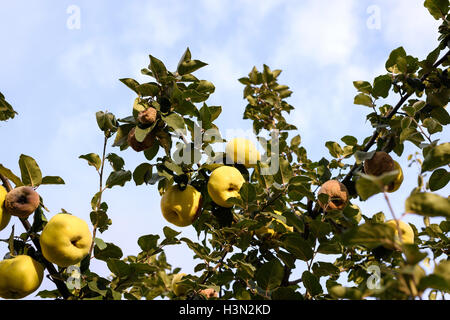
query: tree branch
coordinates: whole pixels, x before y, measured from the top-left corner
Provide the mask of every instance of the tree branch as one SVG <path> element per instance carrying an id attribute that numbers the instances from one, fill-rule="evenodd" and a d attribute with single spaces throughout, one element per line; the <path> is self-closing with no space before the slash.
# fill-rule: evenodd
<path id="1" fill-rule="evenodd" d="M 412 92 L 401 97 L 401 98 L 394 108 L 382 119 L 384 120 L 390 120 L 398 111 L 403 104 L 412 96 L 414 92 Z M 349 183 L 356 170 L 362 165 L 355 163 L 352 167 L 348 174 L 347 174 L 341 182 L 345 185 Z M 371 138 L 364 147 L 362 151 L 367 152 L 372 147 L 379 135 L 379 131 L 375 130 Z M 450 54 L 450 50 L 446 54 L 433 65 L 433 69 L 437 67 L 447 60 L 447 59 Z M 428 72 L 421 77 L 420 80 L 422 82 L 427 78 L 430 73 Z"/>

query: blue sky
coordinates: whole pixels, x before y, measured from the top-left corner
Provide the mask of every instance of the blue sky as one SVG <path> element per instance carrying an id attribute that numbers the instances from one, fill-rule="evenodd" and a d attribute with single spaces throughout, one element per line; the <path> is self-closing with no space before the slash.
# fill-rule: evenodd
<path id="1" fill-rule="evenodd" d="M 259 1 L 91 1 L 8 1 L 0 0 L 0 37 L 2 45 L 0 52 L 0 90 L 19 113 L 15 119 L 0 125 L 0 134 L 5 144 L 1 152 L 0 163 L 18 173 L 18 157 L 24 153 L 36 159 L 45 175 L 60 175 L 67 183 L 63 186 L 41 186 L 39 190 L 53 216 L 62 208 L 89 221 L 90 200 L 98 188 L 97 173 L 77 156 L 102 150 L 102 136 L 95 123 L 95 111 L 108 109 L 120 117 L 129 116 L 135 95 L 117 79 L 128 77 L 144 79 L 139 70 L 148 65 L 148 55 L 152 54 L 164 61 L 170 70 L 174 70 L 183 51 L 189 46 L 194 58 L 207 62 L 208 66 L 198 72 L 198 77 L 212 81 L 217 87 L 208 104 L 223 106 L 223 111 L 217 122 L 222 131 L 251 128 L 251 122 L 242 120 L 245 102 L 242 98 L 242 86 L 236 79 L 246 75 L 254 65 L 261 69 L 264 62 L 274 69 L 283 69 L 279 82 L 289 85 L 294 92 L 289 102 L 297 108 L 287 119 L 297 126 L 311 158 L 317 160 L 328 153 L 324 145 L 327 140 L 339 141 L 343 135 L 352 134 L 361 140 L 372 133 L 369 123 L 364 123 L 368 108 L 353 105 L 354 89 L 352 80 L 370 80 L 385 72 L 384 64 L 391 50 L 403 45 L 407 52 L 422 59 L 437 45 L 437 24 L 423 6 L 423 0 L 371 1 L 344 0 L 300 1 L 265 0 Z M 151 186 L 138 186 L 130 183 L 123 188 L 117 187 L 104 193 L 113 223 L 110 229 L 98 237 L 123 247 L 125 255 L 138 253 L 137 238 L 148 233 L 161 234 L 166 222 L 160 214 L 158 190 Z M 392 195 L 395 212 L 402 213 L 404 200 L 416 182 L 418 167 L 407 168 L 406 156 L 415 150 L 409 143 L 400 162 L 407 178 L 399 191 Z M 199 261 L 193 261 L 191 252 L 184 246 L 167 249 L 169 262 L 189 273 Z M 369 216 L 383 210 L 388 213 L 386 204 L 381 196 L 375 196 L 361 206 Z M 69 29 L 66 24 L 71 15 L 67 10 L 72 4 L 80 8 L 80 29 Z M 120 154 L 126 160 L 126 168 L 132 170 L 146 158 L 128 150 Z M 375 12 L 379 13 L 379 28 L 371 28 L 366 24 Z M 193 227 L 182 228 L 183 235 L 195 239 Z M 101 264 L 94 264 L 95 270 L 106 276 L 109 271 Z M 0 231 L 0 238 L 6 238 L 11 229 Z M 41 289 L 54 287 L 46 279 Z M 406 221 L 418 221 L 422 219 L 407 216 Z M 119 152 L 109 145 L 108 152 Z M 6 247 L 1 247 L 0 253 L 7 252 Z M 440 193 L 448 194 L 448 187 Z"/>

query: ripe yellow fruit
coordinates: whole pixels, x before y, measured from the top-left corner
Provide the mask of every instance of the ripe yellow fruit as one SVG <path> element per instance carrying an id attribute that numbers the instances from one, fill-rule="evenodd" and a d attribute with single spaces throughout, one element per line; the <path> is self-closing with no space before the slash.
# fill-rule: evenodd
<path id="1" fill-rule="evenodd" d="M 227 160 L 233 163 L 243 164 L 247 167 L 251 167 L 257 164 L 257 161 L 261 159 L 260 153 L 257 150 L 254 144 L 250 140 L 243 138 L 234 138 L 227 143 L 225 153 L 226 151 Z"/>
<path id="2" fill-rule="evenodd" d="M 264 226 L 256 230 L 255 231 L 256 236 L 261 239 L 264 238 L 272 238 L 276 236 L 277 235 L 276 231 L 272 228 L 271 229 L 270 224 L 265 226 Z M 275 221 L 281 224 L 285 227 L 287 231 L 292 232 L 294 231 L 292 226 L 290 226 L 286 225 L 283 221 L 277 218 L 272 218 L 272 221 Z M 281 212 L 277 211 L 275 211 L 276 214 L 281 215 Z"/>
<path id="3" fill-rule="evenodd" d="M 40 244 L 42 249 L 42 253 L 47 260 L 61 267 L 66 267 L 79 263 L 89 252 L 92 241 L 92 237 L 87 223 L 83 220 L 75 216 L 68 214 L 57 214 L 49 220 L 42 232 L 40 239 Z"/>
<path id="4" fill-rule="evenodd" d="M 6 189 L 2 186 L 0 186 L 0 231 L 4 229 L 8 224 L 10 220 L 11 216 L 9 213 L 7 213 L 4 207 L 4 203 L 7 195 L 7 193 Z"/>
<path id="5" fill-rule="evenodd" d="M 244 178 L 238 169 L 230 166 L 221 166 L 213 171 L 210 176 L 207 187 L 208 193 L 213 201 L 218 205 L 222 207 L 229 208 L 233 206 L 233 204 L 228 203 L 227 200 L 233 197 L 236 198 L 240 198 L 240 189 L 245 182 Z"/>
<path id="6" fill-rule="evenodd" d="M 402 169 L 397 161 L 394 161 L 394 170 L 398 170 L 399 171 L 394 181 L 388 186 L 388 190 L 387 191 L 391 193 L 397 191 L 400 187 L 402 183 L 404 178 Z"/>
<path id="7" fill-rule="evenodd" d="M 187 275 L 184 273 L 179 273 L 175 275 L 172 280 L 172 290 L 175 294 L 177 296 L 181 296 L 185 295 L 189 288 L 185 285 L 179 283 L 181 282 L 183 277 Z"/>
<path id="8" fill-rule="evenodd" d="M 400 246 L 403 244 L 413 244 L 414 242 L 414 232 L 411 226 L 407 223 L 399 220 L 399 224 L 401 232 L 401 242 L 400 240 L 396 221 L 392 219 L 385 222 L 386 224 L 394 230 L 394 240 L 397 245 Z M 386 245 L 385 246 L 386 248 L 391 249 L 395 249 L 394 246 Z"/>
<path id="9" fill-rule="evenodd" d="M 201 211 L 201 193 L 196 190 L 193 186 L 187 185 L 186 189 L 182 191 L 178 185 L 172 185 L 166 190 L 161 199 L 161 210 L 164 218 L 169 222 L 179 227 L 183 227 L 191 225 L 198 217 Z"/>
<path id="10" fill-rule="evenodd" d="M 0 261 L 0 297 L 7 299 L 22 299 L 38 289 L 42 282 L 43 278 L 44 267 L 37 261 L 26 255 L 19 255 L 9 259 Z"/>
<path id="11" fill-rule="evenodd" d="M 322 185 L 318 192 L 318 195 L 323 194 L 328 195 L 328 203 L 324 203 L 317 201 L 324 211 L 343 210 L 347 206 L 349 199 L 348 191 L 345 185 L 340 182 L 336 180 L 329 180 Z"/>

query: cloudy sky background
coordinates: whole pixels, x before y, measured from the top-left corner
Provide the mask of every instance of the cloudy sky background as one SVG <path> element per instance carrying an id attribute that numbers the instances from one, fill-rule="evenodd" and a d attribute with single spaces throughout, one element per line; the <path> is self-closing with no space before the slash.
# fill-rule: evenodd
<path id="1" fill-rule="evenodd" d="M 236 80 L 247 74 L 255 64 L 260 70 L 265 63 L 273 69 L 283 69 L 279 82 L 289 85 L 294 92 L 289 102 L 297 108 L 287 119 L 297 126 L 311 159 L 317 160 L 329 154 L 324 145 L 329 140 L 337 141 L 345 135 L 352 134 L 361 141 L 373 132 L 364 119 L 370 109 L 353 105 L 354 89 L 352 80 L 372 80 L 375 76 L 385 73 L 384 64 L 390 52 L 401 45 L 411 54 L 422 59 L 437 45 L 437 23 L 423 6 L 423 0 L 386 0 L 358 1 L 354 0 L 290 1 L 273 0 L 249 1 L 48 1 L 2 1 L 0 5 L 0 37 L 3 46 L 0 52 L 0 90 L 19 113 L 15 119 L 0 125 L 3 147 L 0 153 L 0 163 L 18 173 L 18 159 L 22 152 L 35 158 L 45 175 L 61 175 L 67 184 L 61 186 L 43 186 L 38 189 L 50 211 L 48 218 L 64 209 L 89 221 L 90 201 L 98 188 L 98 178 L 95 170 L 78 157 L 83 154 L 101 151 L 103 138 L 95 123 L 95 111 L 108 109 L 120 117 L 129 116 L 135 95 L 117 79 L 129 77 L 145 81 L 139 70 L 147 66 L 149 53 L 159 58 L 173 71 L 185 49 L 189 47 L 194 58 L 207 62 L 208 66 L 195 74 L 216 84 L 216 91 L 209 100 L 209 105 L 222 105 L 223 111 L 217 122 L 222 134 L 237 129 L 251 129 L 251 122 L 242 120 L 245 102 L 242 98 L 242 85 Z M 113 225 L 99 237 L 122 247 L 125 255 L 136 254 L 139 250 L 136 241 L 139 236 L 147 234 L 161 234 L 166 222 L 161 215 L 157 190 L 152 186 L 136 186 L 132 183 L 105 191 L 103 200 L 108 202 Z M 416 150 L 407 142 L 403 159 L 399 160 L 406 174 L 405 183 L 392 197 L 395 213 L 402 214 L 404 201 L 416 182 L 418 167 L 407 168 L 406 156 Z M 189 274 L 200 260 L 193 261 L 191 252 L 183 245 L 167 249 L 169 263 Z M 367 216 L 383 210 L 389 217 L 387 205 L 381 196 L 375 196 L 361 206 Z M 126 169 L 132 170 L 146 159 L 141 155 L 129 150 L 119 154 L 126 160 Z M 71 4 L 80 8 L 80 29 L 67 28 Z M 95 263 L 94 270 L 105 276 L 109 274 L 104 265 Z M 374 13 L 378 13 L 380 29 L 369 26 Z M 192 227 L 182 228 L 183 236 L 196 238 Z M 53 285 L 46 279 L 41 289 L 53 289 Z M 0 238 L 7 238 L 10 227 L 0 232 Z M 404 220 L 421 223 L 421 219 L 408 216 Z M 8 251 L 5 245 L 0 248 L 0 256 Z M 294 277 L 303 271 L 301 263 Z M 14 219 L 18 232 L 22 228 Z M 109 146 L 108 152 L 119 151 Z M 440 192 L 448 194 L 448 187 Z"/>

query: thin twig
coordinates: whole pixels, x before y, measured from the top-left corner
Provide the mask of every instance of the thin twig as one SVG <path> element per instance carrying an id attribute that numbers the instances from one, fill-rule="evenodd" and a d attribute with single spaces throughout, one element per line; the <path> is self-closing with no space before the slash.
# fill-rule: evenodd
<path id="1" fill-rule="evenodd" d="M 100 193 L 97 204 L 96 208 L 97 212 L 100 208 L 102 196 L 102 194 L 105 189 L 103 187 L 103 177 L 104 167 L 106 155 L 106 150 L 108 138 L 109 137 L 105 135 L 103 148 L 101 168 L 99 174 L 99 193 Z M 96 234 L 98 226 L 96 221 L 93 227 L 92 243 L 89 252 L 89 256 L 92 256 L 93 248 L 94 250 L 95 240 Z"/>

